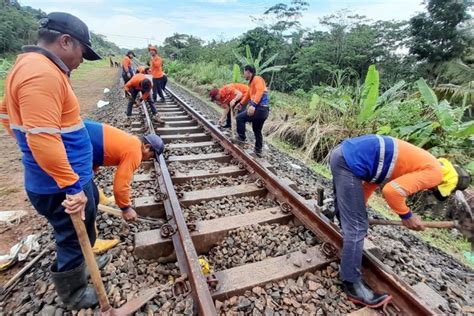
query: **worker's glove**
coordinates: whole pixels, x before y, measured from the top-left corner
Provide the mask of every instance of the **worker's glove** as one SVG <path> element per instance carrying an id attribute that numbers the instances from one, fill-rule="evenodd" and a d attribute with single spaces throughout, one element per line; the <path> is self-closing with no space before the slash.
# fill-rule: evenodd
<path id="1" fill-rule="evenodd" d="M 129 71 L 127 74 L 127 78 L 131 78 L 131 73 Z"/>
<path id="2" fill-rule="evenodd" d="M 132 96 L 130 92 L 129 91 L 125 91 L 126 97 L 130 100 L 132 100 Z"/>
<path id="3" fill-rule="evenodd" d="M 406 227 L 412 230 L 418 231 L 422 231 L 426 229 L 425 228 L 419 216 L 417 215 L 413 215 L 413 216 L 407 219 L 402 219 L 402 224 Z"/>
<path id="4" fill-rule="evenodd" d="M 236 102 L 236 100 L 231 100 L 229 104 L 231 108 L 235 106 Z"/>
<path id="5" fill-rule="evenodd" d="M 62 206 L 65 208 L 65 212 L 69 214 L 80 213 L 81 219 L 85 221 L 85 207 L 88 200 L 86 195 L 85 195 L 84 191 L 80 191 L 79 193 L 70 195 L 66 193 L 66 199 L 62 202 Z"/>
<path id="6" fill-rule="evenodd" d="M 131 207 L 129 207 L 122 211 L 122 216 L 124 220 L 128 222 L 132 222 L 137 220 L 137 214 L 133 208 Z"/>
<path id="7" fill-rule="evenodd" d="M 221 117 L 218 122 L 220 124 L 218 125 L 223 125 L 223 124 L 225 120 L 226 119 Z"/>
<path id="8" fill-rule="evenodd" d="M 247 115 L 251 117 L 252 116 L 255 114 L 255 107 L 250 105 L 249 107 L 248 105 L 247 111 Z"/>

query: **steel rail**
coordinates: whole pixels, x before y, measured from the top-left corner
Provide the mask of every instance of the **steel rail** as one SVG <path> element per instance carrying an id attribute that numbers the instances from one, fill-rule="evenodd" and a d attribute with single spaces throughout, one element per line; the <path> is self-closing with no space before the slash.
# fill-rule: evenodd
<path id="1" fill-rule="evenodd" d="M 342 248 L 343 238 L 335 224 L 319 212 L 312 211 L 306 204 L 304 199 L 296 192 L 261 165 L 252 157 L 239 147 L 235 145 L 215 126 L 168 88 L 166 88 L 167 92 L 179 103 L 186 112 L 197 120 L 198 124 L 207 130 L 213 138 L 219 142 L 226 151 L 243 164 L 250 174 L 254 174 L 263 180 L 268 190 L 282 202 L 290 206 L 291 212 L 322 241 L 328 242 L 337 248 L 339 258 Z M 363 273 L 364 279 L 369 286 L 376 291 L 389 293 L 393 298 L 393 304 L 397 310 L 404 314 L 417 315 L 433 315 L 442 313 L 437 309 L 432 309 L 420 298 L 416 294 L 410 286 L 396 275 L 388 270 L 386 266 L 372 254 L 364 249 L 363 258 Z"/>
<path id="2" fill-rule="evenodd" d="M 163 202 L 168 219 L 168 224 L 171 224 L 177 231 L 172 235 L 172 239 L 179 267 L 181 272 L 186 274 L 191 286 L 191 294 L 195 302 L 198 306 L 199 315 L 217 315 L 213 300 L 206 280 L 201 270 L 196 251 L 188 230 L 179 201 L 173 186 L 170 174 L 162 154 L 154 162 L 157 177 L 161 192 L 166 193 L 167 197 Z M 146 104 L 142 101 L 142 106 L 145 117 L 145 123 L 149 133 L 156 134 L 154 127 L 150 118 Z"/>

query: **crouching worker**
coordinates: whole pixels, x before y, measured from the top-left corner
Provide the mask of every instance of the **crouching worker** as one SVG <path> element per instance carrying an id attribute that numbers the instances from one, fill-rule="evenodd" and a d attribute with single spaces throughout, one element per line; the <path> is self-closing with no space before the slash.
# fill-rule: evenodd
<path id="1" fill-rule="evenodd" d="M 127 110 L 126 114 L 129 119 L 132 114 L 132 110 L 137 98 L 139 92 L 143 93 L 138 102 L 146 101 L 149 106 L 155 121 L 159 123 L 164 123 L 159 116 L 151 98 L 150 93 L 152 89 L 152 83 L 144 74 L 138 73 L 133 76 L 132 79 L 127 82 L 124 87 L 125 92 L 129 101 L 127 106 Z"/>
<path id="2" fill-rule="evenodd" d="M 446 197 L 456 190 L 464 190 L 469 186 L 470 177 L 466 170 L 452 164 L 446 159 L 437 159 L 428 152 L 407 142 L 390 137 L 375 135 L 365 135 L 345 140 L 332 151 L 330 158 L 330 165 L 333 178 L 335 201 L 335 213 L 341 224 L 343 235 L 343 248 L 341 260 L 341 275 L 345 292 L 350 300 L 356 303 L 375 308 L 383 305 L 392 299 L 390 295 L 375 293 L 364 284 L 361 278 L 361 268 L 364 239 L 367 235 L 369 224 L 366 208 L 367 201 L 376 188 L 380 187 L 383 195 L 389 205 L 401 218 L 404 226 L 413 230 L 425 230 L 422 222 L 418 216 L 413 214 L 406 204 L 406 197 L 423 190 L 432 190 L 436 197 Z"/>
<path id="3" fill-rule="evenodd" d="M 131 207 L 130 194 L 130 186 L 134 173 L 139 167 L 141 162 L 149 160 L 163 153 L 164 148 L 164 144 L 159 136 L 150 134 L 139 138 L 109 125 L 93 121 L 87 120 L 84 123 L 89 134 L 91 140 L 93 152 L 93 165 L 95 170 L 102 166 L 118 166 L 114 176 L 113 187 L 115 201 L 121 210 L 123 218 L 127 221 L 134 221 L 138 218 L 135 210 Z"/>
<path id="4" fill-rule="evenodd" d="M 224 112 L 219 120 L 219 124 L 224 128 L 231 128 L 231 111 L 238 102 L 247 94 L 248 90 L 248 86 L 244 84 L 238 83 L 234 83 L 223 86 L 221 89 L 216 88 L 212 89 L 209 94 L 212 102 L 217 102 L 224 108 Z M 223 125 L 225 120 L 226 124 Z"/>

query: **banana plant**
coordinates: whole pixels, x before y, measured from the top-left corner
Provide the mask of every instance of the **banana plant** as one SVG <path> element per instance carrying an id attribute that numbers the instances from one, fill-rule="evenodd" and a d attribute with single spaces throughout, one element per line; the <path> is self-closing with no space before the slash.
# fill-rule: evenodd
<path id="1" fill-rule="evenodd" d="M 240 82 L 240 69 L 239 65 L 235 64 L 233 66 L 233 82 L 236 83 Z"/>
<path id="2" fill-rule="evenodd" d="M 361 111 L 360 111 L 357 119 L 359 124 L 363 124 L 373 117 L 377 109 L 378 105 L 377 101 L 379 94 L 379 74 L 374 65 L 370 65 L 365 80 L 364 86 L 362 92 L 360 102 Z"/>
<path id="3" fill-rule="evenodd" d="M 262 47 L 259 51 L 257 58 L 254 59 L 249 45 L 246 45 L 246 57 L 233 50 L 235 56 L 242 66 L 248 65 L 252 65 L 255 67 L 257 75 L 261 75 L 265 73 L 272 72 L 277 72 L 288 66 L 286 65 L 280 65 L 270 66 L 270 64 L 277 58 L 278 54 L 277 52 L 264 62 L 262 60 L 264 50 Z"/>

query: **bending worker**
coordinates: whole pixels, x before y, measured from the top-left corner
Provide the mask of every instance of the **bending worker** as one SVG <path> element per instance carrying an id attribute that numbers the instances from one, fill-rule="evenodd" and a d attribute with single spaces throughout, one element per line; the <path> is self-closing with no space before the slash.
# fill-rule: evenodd
<path id="1" fill-rule="evenodd" d="M 401 218 L 403 225 L 412 230 L 425 230 L 420 217 L 413 214 L 406 204 L 406 197 L 423 190 L 432 190 L 435 195 L 440 198 L 445 198 L 456 190 L 464 190 L 470 185 L 470 177 L 467 171 L 443 158 L 437 159 L 428 152 L 410 143 L 387 136 L 371 135 L 365 135 L 356 138 L 346 139 L 332 151 L 330 158 L 330 164 L 333 180 L 335 199 L 335 213 L 341 224 L 343 235 L 343 247 L 340 272 L 346 294 L 351 301 L 371 307 L 378 307 L 388 302 L 391 298 L 388 294 L 375 293 L 364 284 L 361 278 L 361 268 L 364 239 L 367 235 L 369 224 L 366 208 L 367 201 L 376 188 L 381 187 L 382 193 L 388 204 Z"/>
<path id="2" fill-rule="evenodd" d="M 138 102 L 146 101 L 149 106 L 155 121 L 159 123 L 163 123 L 160 117 L 157 113 L 157 111 L 151 99 L 150 92 L 152 88 L 152 84 L 145 74 L 138 73 L 133 76 L 131 80 L 126 83 L 124 87 L 125 92 L 129 101 L 127 106 L 127 110 L 126 114 L 129 119 L 132 114 L 132 110 L 137 98 L 139 91 L 142 95 Z"/>
<path id="3" fill-rule="evenodd" d="M 137 217 L 136 211 L 132 208 L 130 198 L 130 184 L 135 171 L 139 168 L 141 162 L 149 160 L 162 154 L 164 147 L 163 142 L 159 136 L 151 134 L 139 138 L 131 135 L 121 130 L 106 124 L 99 123 L 94 121 L 86 120 L 84 123 L 91 140 L 93 152 L 93 162 L 94 170 L 101 166 L 118 166 L 115 174 L 113 188 L 115 201 L 122 211 L 123 218 L 127 221 L 134 221 Z"/>
<path id="4" fill-rule="evenodd" d="M 87 25 L 75 16 L 61 12 L 54 12 L 39 20 L 38 41 L 37 46 L 23 46 L 23 53 L 19 55 L 5 82 L 5 95 L 0 113 L 4 127 L 14 136 L 21 151 L 25 173 L 24 180 L 26 192 L 31 203 L 38 213 L 45 217 L 53 227 L 56 246 L 56 260 L 52 263 L 50 272 L 58 296 L 68 309 L 84 309 L 97 305 L 98 299 L 95 290 L 89 285 L 83 256 L 76 232 L 69 214 L 80 213 L 92 247 L 96 237 L 94 226 L 96 215 L 96 201 L 98 197 L 93 181 L 92 162 L 92 148 L 88 134 L 80 115 L 80 105 L 69 82 L 69 74 L 81 64 L 83 59 L 96 60 L 101 58 L 91 47 L 91 41 Z"/>
<path id="5" fill-rule="evenodd" d="M 263 151 L 263 138 L 262 131 L 264 123 L 268 117 L 269 113 L 269 98 L 266 84 L 263 78 L 256 75 L 256 70 L 254 66 L 246 65 L 244 68 L 244 78 L 249 81 L 249 89 L 239 103 L 243 106 L 247 105 L 246 110 L 242 110 L 236 117 L 238 138 L 233 140 L 236 143 L 240 145 L 244 145 L 246 140 L 245 125 L 248 122 L 252 122 L 252 128 L 255 135 L 255 147 L 254 152 L 257 157 L 262 157 Z"/>
<path id="6" fill-rule="evenodd" d="M 236 104 L 246 95 L 249 89 L 247 85 L 239 83 L 233 83 L 223 86 L 221 89 L 215 88 L 210 91 L 210 95 L 211 101 L 215 101 L 219 102 L 224 109 L 224 112 L 219 120 L 219 124 L 224 128 L 231 128 L 231 108 L 233 109 Z M 226 125 L 222 126 L 225 120 L 226 120 Z"/>

